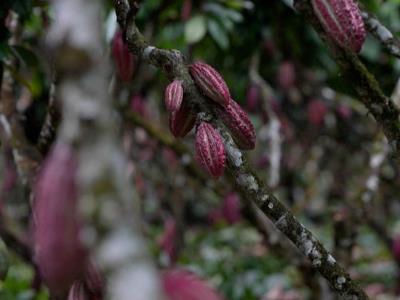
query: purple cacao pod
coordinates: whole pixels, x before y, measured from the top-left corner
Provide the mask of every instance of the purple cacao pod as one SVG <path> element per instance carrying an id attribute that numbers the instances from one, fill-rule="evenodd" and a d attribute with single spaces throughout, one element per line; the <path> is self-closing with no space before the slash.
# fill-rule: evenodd
<path id="1" fill-rule="evenodd" d="M 361 49 L 366 37 L 366 32 L 363 20 L 358 5 L 354 0 L 312 0 L 312 3 L 314 11 L 328 35 L 339 45 L 352 51 L 358 53 Z"/>
<path id="2" fill-rule="evenodd" d="M 222 138 L 219 133 L 210 123 L 203 122 L 197 127 L 196 134 L 196 139 L 195 143 L 196 149 L 196 159 L 199 163 L 208 173 L 214 177 L 218 177 L 222 175 L 224 171 L 226 155 L 224 146 Z"/>
<path id="3" fill-rule="evenodd" d="M 247 113 L 242 109 L 238 103 L 231 99 L 230 104 L 221 111 L 221 117 L 226 126 L 230 129 L 232 136 L 236 143 L 239 148 L 245 150 L 249 150 L 254 149 L 256 140 L 255 130 L 249 118 Z"/>
<path id="4" fill-rule="evenodd" d="M 164 231 L 157 241 L 159 246 L 164 252 L 168 257 L 170 263 L 174 263 L 178 257 L 177 256 L 178 253 L 177 244 L 178 237 L 176 221 L 172 218 L 170 217 L 165 220 L 164 225 Z"/>
<path id="5" fill-rule="evenodd" d="M 326 114 L 327 114 L 328 110 L 324 102 L 318 99 L 313 99 L 308 105 L 307 109 L 308 119 L 313 125 L 318 126 L 322 126 L 324 122 Z"/>
<path id="6" fill-rule="evenodd" d="M 246 106 L 248 110 L 248 111 L 253 112 L 257 110 L 259 106 L 260 98 L 260 91 L 258 86 L 254 84 L 253 84 L 249 86 L 246 93 Z"/>
<path id="7" fill-rule="evenodd" d="M 296 72 L 295 67 L 293 63 L 289 61 L 285 61 L 280 64 L 280 65 L 278 69 L 277 76 L 277 82 L 279 86 L 282 90 L 287 90 L 293 88 L 296 83 Z"/>
<path id="8" fill-rule="evenodd" d="M 165 90 L 165 103 L 166 107 L 169 112 L 178 111 L 181 106 L 183 98 L 183 89 L 182 82 L 179 80 L 174 80 L 173 82 L 169 84 Z"/>
<path id="9" fill-rule="evenodd" d="M 230 93 L 227 85 L 222 77 L 214 68 L 209 65 L 205 63 L 200 62 L 196 62 L 189 67 L 190 73 L 194 80 L 196 84 L 205 95 L 216 102 L 223 106 L 227 106 L 230 101 Z"/>
<path id="10" fill-rule="evenodd" d="M 392 245 L 392 254 L 396 261 L 399 262 L 400 262 L 400 236 L 398 235 L 393 238 Z"/>
<path id="11" fill-rule="evenodd" d="M 169 123 L 170 130 L 172 134 L 176 137 L 182 137 L 186 136 L 186 134 L 190 132 L 193 127 L 194 127 L 196 119 L 196 116 L 188 106 L 183 103 L 178 111 L 172 112 L 170 116 Z"/>
<path id="12" fill-rule="evenodd" d="M 169 300 L 222 300 L 223 298 L 203 280 L 199 278 L 193 274 L 183 270 L 172 269 L 162 273 L 162 285 L 167 296 Z"/>
<path id="13" fill-rule="evenodd" d="M 226 196 L 225 196 L 222 207 L 223 216 L 229 224 L 234 224 L 240 221 L 241 217 L 240 202 L 239 196 L 235 193 L 231 193 Z"/>
<path id="14" fill-rule="evenodd" d="M 81 222 L 78 216 L 77 209 L 78 194 L 76 180 L 76 174 L 77 162 L 72 147 L 66 144 L 58 143 L 51 151 L 44 163 L 43 167 L 38 177 L 37 184 L 35 188 L 34 208 L 34 221 L 33 228 L 35 247 L 35 259 L 42 277 L 53 295 L 65 295 L 74 281 L 80 278 L 85 270 L 87 254 L 87 252 L 79 237 Z"/>
<path id="15" fill-rule="evenodd" d="M 121 80 L 125 82 L 129 81 L 132 77 L 135 69 L 136 63 L 136 59 L 134 55 L 130 53 L 128 48 L 123 39 L 122 33 L 120 30 L 116 32 L 112 42 L 112 52 L 116 67 L 118 76 Z"/>
<path id="16" fill-rule="evenodd" d="M 91 299 L 103 299 L 104 295 L 105 285 L 105 280 L 100 271 L 92 262 L 90 262 L 86 270 L 84 277 L 84 284 L 88 294 L 91 295 Z"/>
<path id="17" fill-rule="evenodd" d="M 88 294 L 83 282 L 79 280 L 78 280 L 74 282 L 70 289 L 68 296 L 68 300 L 91 300 L 90 296 Z"/>

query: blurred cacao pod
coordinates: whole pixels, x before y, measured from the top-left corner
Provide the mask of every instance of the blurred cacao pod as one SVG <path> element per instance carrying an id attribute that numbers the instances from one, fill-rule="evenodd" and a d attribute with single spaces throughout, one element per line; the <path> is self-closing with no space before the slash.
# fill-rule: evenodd
<path id="1" fill-rule="evenodd" d="M 184 137 L 194 127 L 196 119 L 196 116 L 188 106 L 183 103 L 178 111 L 172 112 L 170 116 L 169 123 L 170 130 L 172 134 L 176 137 Z"/>
<path id="2" fill-rule="evenodd" d="M 312 0 L 312 5 L 315 13 L 327 33 L 337 44 L 354 52 L 358 53 L 361 49 L 366 37 L 366 32 L 362 16 L 357 3 L 352 0 Z"/>
<path id="3" fill-rule="evenodd" d="M 157 241 L 160 247 L 167 255 L 171 263 L 175 262 L 177 258 L 177 250 L 176 246 L 177 240 L 177 232 L 176 223 L 174 219 L 170 217 L 165 220 L 164 225 L 164 231 Z"/>
<path id="4" fill-rule="evenodd" d="M 181 106 L 183 98 L 183 89 L 182 82 L 179 80 L 174 80 L 173 82 L 169 84 L 165 90 L 165 103 L 166 107 L 169 112 L 178 111 Z"/>
<path id="5" fill-rule="evenodd" d="M 256 111 L 259 107 L 260 101 L 260 91 L 258 86 L 254 84 L 251 84 L 248 88 L 246 94 L 246 106 L 248 111 L 252 112 Z"/>
<path id="6" fill-rule="evenodd" d="M 196 62 L 189 67 L 190 72 L 196 84 L 203 93 L 208 97 L 223 106 L 229 105 L 230 97 L 230 93 L 226 83 L 222 77 L 214 68 L 209 65 L 205 63 L 200 62 Z"/>
<path id="7" fill-rule="evenodd" d="M 162 283 L 165 293 L 169 300 L 222 300 L 223 298 L 213 289 L 209 287 L 207 283 L 193 274 L 183 270 L 176 270 L 172 269 L 162 273 Z"/>
<path id="8" fill-rule="evenodd" d="M 242 109 L 238 103 L 231 99 L 230 104 L 221 111 L 220 115 L 222 119 L 226 126 L 230 129 L 232 136 L 236 143 L 239 148 L 245 150 L 249 150 L 254 149 L 256 140 L 255 130 L 246 112 Z"/>
<path id="9" fill-rule="evenodd" d="M 184 2 L 182 6 L 181 13 L 181 21 L 186 21 L 190 18 L 192 10 L 192 0 L 184 0 Z"/>
<path id="10" fill-rule="evenodd" d="M 195 144 L 196 148 L 196 159 L 199 163 L 208 173 L 214 177 L 218 177 L 222 175 L 224 171 L 226 155 L 222 138 L 217 130 L 210 124 L 202 121 L 196 130 L 196 140 Z"/>
<path id="11" fill-rule="evenodd" d="M 125 82 L 129 81 L 132 77 L 135 69 L 136 63 L 136 57 L 131 53 L 130 53 L 128 48 L 123 39 L 122 31 L 118 30 L 115 34 L 112 43 L 112 53 L 115 63 L 117 74 L 120 79 Z"/>
<path id="12" fill-rule="evenodd" d="M 88 294 L 91 295 L 91 299 L 103 299 L 104 295 L 105 285 L 105 280 L 97 266 L 92 262 L 90 262 L 87 267 L 84 277 L 84 284 Z"/>
<path id="13" fill-rule="evenodd" d="M 69 300 L 92 300 L 88 294 L 83 282 L 79 280 L 78 280 L 74 282 L 69 292 L 68 299 Z"/>
<path id="14" fill-rule="evenodd" d="M 319 126 L 323 125 L 324 120 L 328 110 L 324 102 L 318 99 L 314 99 L 309 103 L 307 108 L 308 120 L 314 125 Z"/>
<path id="15" fill-rule="evenodd" d="M 286 90 L 290 89 L 294 87 L 296 82 L 296 74 L 295 67 L 293 63 L 289 61 L 285 61 L 280 64 L 280 65 L 278 69 L 277 76 L 277 82 L 279 86 L 282 90 Z"/>
<path id="16" fill-rule="evenodd" d="M 76 173 L 77 163 L 73 149 L 70 145 L 62 143 L 58 143 L 51 151 L 44 163 L 36 184 L 34 197 L 34 222 L 35 258 L 42 277 L 53 295 L 64 295 L 75 280 L 80 278 L 85 270 L 87 253 L 79 237 L 81 223 L 77 213 L 77 206 L 78 194 L 76 182 Z"/>

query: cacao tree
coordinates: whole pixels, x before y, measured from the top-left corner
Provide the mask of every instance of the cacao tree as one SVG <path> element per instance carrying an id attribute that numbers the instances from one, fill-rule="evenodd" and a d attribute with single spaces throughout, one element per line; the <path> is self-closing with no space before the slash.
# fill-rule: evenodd
<path id="1" fill-rule="evenodd" d="M 2 0 L 0 8 L 0 299 L 102 300 L 153 299 L 189 300 L 246 299 L 278 300 L 293 299 L 398 299 L 400 292 L 399 160 L 400 156 L 400 39 L 400 13 L 398 0 L 286 0 L 278 1 L 240 0 L 203 1 L 131 0 L 96 1 L 92 0 Z"/>

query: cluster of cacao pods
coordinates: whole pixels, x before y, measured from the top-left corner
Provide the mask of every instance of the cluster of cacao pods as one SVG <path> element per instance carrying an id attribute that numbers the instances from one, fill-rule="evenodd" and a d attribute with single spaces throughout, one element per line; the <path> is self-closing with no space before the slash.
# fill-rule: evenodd
<path id="1" fill-rule="evenodd" d="M 360 10 L 357 4 L 354 0 L 312 0 L 313 9 L 321 24 L 326 32 L 338 45 L 356 53 L 358 53 L 361 49 L 366 37 L 366 30 Z"/>
<path id="2" fill-rule="evenodd" d="M 217 103 L 218 107 L 219 117 L 229 129 L 234 140 L 238 147 L 244 150 L 254 149 L 256 137 L 254 128 L 246 112 L 231 97 L 229 89 L 223 78 L 214 68 L 207 64 L 202 62 L 197 62 L 190 65 L 189 70 L 192 77 L 197 86 L 204 96 Z M 195 143 L 196 151 L 196 159 L 205 170 L 213 177 L 218 177 L 223 174 L 225 166 L 226 155 L 222 135 L 209 123 L 201 120 L 197 123 L 196 130 L 196 139 Z M 183 100 L 184 92 L 182 81 L 176 79 L 168 85 L 165 91 L 165 104 L 167 109 L 170 113 L 170 130 L 175 137 L 183 137 L 196 125 L 196 116 Z"/>

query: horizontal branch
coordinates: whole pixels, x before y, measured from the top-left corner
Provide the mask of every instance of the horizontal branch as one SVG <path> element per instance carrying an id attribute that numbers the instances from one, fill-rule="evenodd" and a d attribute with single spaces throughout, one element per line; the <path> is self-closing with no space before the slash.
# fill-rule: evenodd
<path id="1" fill-rule="evenodd" d="M 159 49 L 148 44 L 136 26 L 134 18 L 127 1 L 114 0 L 118 20 L 126 35 L 126 40 L 131 51 L 159 69 L 163 70 L 169 79 L 178 78 L 183 82 L 185 94 L 185 100 L 195 112 L 200 113 L 201 117 L 206 119 L 216 127 L 223 137 L 228 160 L 227 167 L 229 173 L 235 180 L 236 186 L 247 203 L 255 203 L 260 210 L 273 222 L 277 228 L 287 236 L 296 246 L 300 252 L 307 256 L 313 266 L 317 270 L 325 277 L 336 292 L 350 299 L 369 299 L 362 290 L 350 277 L 348 273 L 344 270 L 324 247 L 269 190 L 265 183 L 258 179 L 254 172 L 248 165 L 244 154 L 236 146 L 227 130 L 218 118 L 216 113 L 217 107 L 200 94 L 189 74 L 187 66 L 180 51 Z"/>

